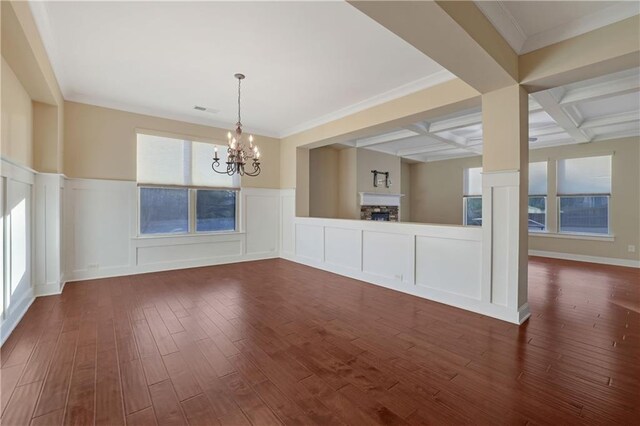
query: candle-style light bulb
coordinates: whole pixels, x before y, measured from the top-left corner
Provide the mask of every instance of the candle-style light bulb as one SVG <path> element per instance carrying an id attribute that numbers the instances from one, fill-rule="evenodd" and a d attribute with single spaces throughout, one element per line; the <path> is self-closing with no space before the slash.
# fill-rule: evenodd
<path id="1" fill-rule="evenodd" d="M 259 159 L 260 157 L 260 153 L 256 148 L 256 159 Z"/>
<path id="2" fill-rule="evenodd" d="M 232 137 L 232 135 L 230 131 L 227 133 L 227 138 L 230 140 Z"/>
<path id="3" fill-rule="evenodd" d="M 217 158 L 218 158 L 218 150 L 217 146 L 214 146 L 214 157 Z"/>

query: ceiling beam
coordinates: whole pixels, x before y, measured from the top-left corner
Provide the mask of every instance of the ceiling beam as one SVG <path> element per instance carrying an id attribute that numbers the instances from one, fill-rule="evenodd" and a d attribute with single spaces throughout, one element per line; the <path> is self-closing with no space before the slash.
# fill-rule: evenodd
<path id="1" fill-rule="evenodd" d="M 401 157 L 411 156 L 416 155 L 443 151 L 452 149 L 453 148 L 449 145 L 440 144 L 435 146 L 427 146 L 409 149 L 398 150 L 396 154 Z"/>
<path id="2" fill-rule="evenodd" d="M 633 122 L 639 122 L 640 120 L 639 111 L 632 111 L 623 113 L 604 116 L 585 120 L 580 126 L 580 129 L 586 129 L 621 124 Z"/>
<path id="3" fill-rule="evenodd" d="M 532 94 L 532 95 L 550 117 L 551 116 L 558 125 L 564 129 L 577 143 L 581 143 L 590 142 L 591 138 L 583 131 L 578 126 L 570 117 L 559 104 L 557 100 L 549 90 L 545 91 Z"/>
<path id="4" fill-rule="evenodd" d="M 519 81 L 530 93 L 560 86 L 640 66 L 640 14 L 621 21 L 551 45 L 518 57 Z"/>
<path id="5" fill-rule="evenodd" d="M 362 139 L 356 140 L 356 147 L 361 148 L 395 141 L 417 136 L 419 135 L 418 133 L 407 129 L 400 130 L 380 135 Z"/>
<path id="6" fill-rule="evenodd" d="M 473 125 L 482 123 L 482 112 L 475 112 L 473 113 L 454 118 L 431 122 L 429 129 L 430 133 L 435 133 L 452 130 Z"/>
<path id="7" fill-rule="evenodd" d="M 640 80 L 634 71 L 634 74 L 623 78 L 603 82 L 595 85 L 583 87 L 578 87 L 566 90 L 559 102 L 560 105 L 565 106 L 572 105 L 581 102 L 600 99 L 636 92 L 640 90 Z"/>
<path id="8" fill-rule="evenodd" d="M 479 92 L 486 93 L 501 88 L 516 84 L 518 79 L 518 56 L 473 1 L 369 1 L 351 0 L 350 4 L 410 44 L 430 58 L 457 76 Z M 471 68 L 468 63 L 475 64 Z"/>

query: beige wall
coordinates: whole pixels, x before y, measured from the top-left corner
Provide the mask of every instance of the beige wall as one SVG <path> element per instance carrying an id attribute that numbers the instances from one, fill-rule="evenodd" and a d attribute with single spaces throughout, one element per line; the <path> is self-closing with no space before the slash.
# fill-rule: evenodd
<path id="1" fill-rule="evenodd" d="M 338 195 L 339 189 L 339 151 L 331 147 L 324 147 L 320 148 L 309 150 L 309 215 L 313 217 L 337 218 L 339 214 L 339 200 Z"/>
<path id="2" fill-rule="evenodd" d="M 401 166 L 400 193 L 403 194 L 401 201 L 399 216 L 399 220 L 403 222 L 411 222 L 411 205 L 410 201 L 411 197 L 410 195 L 411 181 L 411 165 L 402 161 Z"/>
<path id="3" fill-rule="evenodd" d="M 14 72 L 2 56 L 1 73 L 1 89 L 2 93 L 1 102 L 1 146 L 2 156 L 24 166 L 33 168 L 33 111 L 31 99 Z"/>
<path id="4" fill-rule="evenodd" d="M 343 149 L 338 151 L 339 171 L 338 202 L 338 217 L 346 219 L 360 219 L 360 211 L 357 190 L 357 169 L 356 171 L 358 149 L 354 148 Z"/>
<path id="5" fill-rule="evenodd" d="M 462 225 L 463 221 L 462 197 L 463 193 L 463 169 L 482 166 L 482 157 L 477 156 L 450 160 L 411 164 L 411 171 L 410 197 L 411 203 L 411 221 L 416 222 Z"/>
<path id="6" fill-rule="evenodd" d="M 366 192 L 392 194 L 399 194 L 401 182 L 401 162 L 400 157 L 375 151 L 359 148 L 357 152 L 357 192 Z M 389 176 L 392 182 L 391 188 L 387 188 L 383 185 L 376 187 L 373 186 L 373 175 L 370 170 L 376 170 L 386 172 L 390 172 Z"/>
<path id="7" fill-rule="evenodd" d="M 100 107 L 71 102 L 65 102 L 64 130 L 65 134 L 64 157 L 64 172 L 68 177 L 125 180 L 136 180 L 136 129 L 150 130 L 184 136 L 199 140 L 214 140 L 225 141 L 228 129 L 216 128 Z M 243 187 L 279 188 L 280 172 L 279 140 L 256 135 L 256 143 L 260 147 L 262 168 L 261 174 L 254 178 L 245 176 L 241 179 Z"/>
<path id="8" fill-rule="evenodd" d="M 530 162 L 549 161 L 548 170 L 549 189 L 548 194 L 548 224 L 550 231 L 557 228 L 555 180 L 556 163 L 558 159 L 583 156 L 613 154 L 612 187 L 610 210 L 611 231 L 615 236 L 614 242 L 576 239 L 548 236 L 529 236 L 529 249 L 593 256 L 628 259 L 640 259 L 640 138 L 625 138 L 615 140 L 540 149 L 530 151 L 529 158 Z M 461 225 L 463 221 L 463 169 L 470 167 L 479 167 L 483 164 L 481 156 L 459 159 L 411 165 L 411 203 L 412 221 L 419 222 L 453 224 Z M 636 245 L 636 253 L 628 252 L 628 245 Z"/>

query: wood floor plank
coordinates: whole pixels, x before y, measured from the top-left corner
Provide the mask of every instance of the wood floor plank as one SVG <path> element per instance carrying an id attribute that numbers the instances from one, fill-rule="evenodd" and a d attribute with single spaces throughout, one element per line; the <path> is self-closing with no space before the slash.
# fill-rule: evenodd
<path id="1" fill-rule="evenodd" d="M 186 400 L 202 393 L 202 390 L 180 352 L 175 352 L 170 354 L 163 356 L 163 360 L 179 400 L 182 401 Z"/>
<path id="2" fill-rule="evenodd" d="M 86 425 L 94 422 L 95 410 L 96 364 L 96 343 L 82 346 L 77 349 L 72 374 L 64 421 L 64 425 Z"/>
<path id="3" fill-rule="evenodd" d="M 169 380 L 165 380 L 165 381 L 151 385 L 149 388 L 156 418 L 156 420 L 159 426 L 185 425 L 186 421 L 184 414 L 176 396 L 172 385 Z"/>
<path id="4" fill-rule="evenodd" d="M 151 407 L 138 411 L 127 416 L 126 421 L 127 426 L 157 426 L 156 418 L 152 407 Z"/>
<path id="5" fill-rule="evenodd" d="M 35 382 L 25 385 L 16 387 L 0 420 L 3 425 L 24 425 L 29 424 L 31 419 L 33 416 L 33 412 L 37 402 L 39 393 L 42 386 L 42 382 Z"/>
<path id="6" fill-rule="evenodd" d="M 65 407 L 67 398 L 78 337 L 78 330 L 63 332 L 59 340 L 44 383 L 44 387 L 38 401 L 35 413 L 35 416 L 40 416 L 61 408 Z"/>
<path id="7" fill-rule="evenodd" d="M 202 394 L 181 402 L 182 407 L 188 422 L 192 426 L 212 426 L 219 425 L 220 423 L 209 403 L 208 399 Z"/>
<path id="8" fill-rule="evenodd" d="M 120 365 L 122 388 L 125 411 L 128 415 L 135 412 L 151 406 L 151 402 L 141 362 L 137 359 L 132 361 L 126 361 Z"/>
<path id="9" fill-rule="evenodd" d="M 97 353 L 96 382 L 96 408 L 95 421 L 96 425 L 102 425 L 106 426 L 113 425 L 121 425 L 125 424 L 122 390 L 119 367 L 115 350 L 104 350 Z"/>

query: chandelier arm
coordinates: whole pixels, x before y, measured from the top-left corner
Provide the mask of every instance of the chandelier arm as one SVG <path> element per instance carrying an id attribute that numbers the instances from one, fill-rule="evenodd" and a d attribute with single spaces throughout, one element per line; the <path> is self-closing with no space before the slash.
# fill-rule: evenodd
<path id="1" fill-rule="evenodd" d="M 244 171 L 246 172 L 244 173 L 251 177 L 254 177 L 260 174 L 261 169 L 260 167 L 260 163 L 258 162 L 254 162 L 253 165 L 254 170 L 251 172 Z"/>

